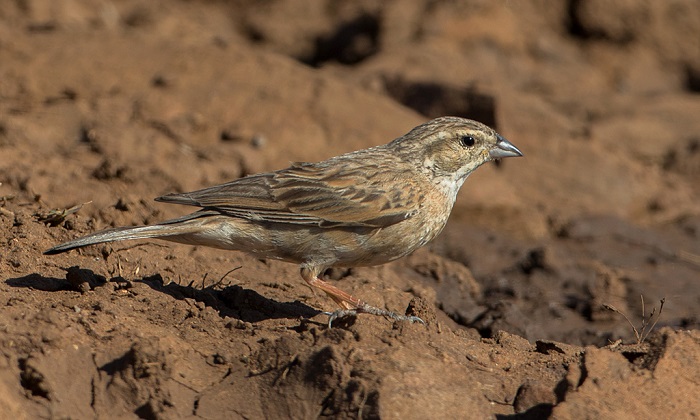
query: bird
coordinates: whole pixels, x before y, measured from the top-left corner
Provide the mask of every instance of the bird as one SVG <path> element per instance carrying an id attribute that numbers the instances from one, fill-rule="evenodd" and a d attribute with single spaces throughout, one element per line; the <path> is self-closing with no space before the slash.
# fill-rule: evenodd
<path id="1" fill-rule="evenodd" d="M 315 163 L 297 162 L 284 169 L 251 175 L 218 185 L 186 193 L 171 193 L 154 199 L 159 202 L 200 207 L 193 213 L 151 225 L 111 228 L 57 245 L 45 251 L 47 255 L 57 254 L 85 246 L 116 241 L 155 238 L 178 243 L 245 252 L 261 259 L 274 259 L 299 264 L 301 277 L 308 285 L 324 292 L 339 306 L 339 310 L 324 313 L 329 315 L 329 328 L 335 319 L 361 313 L 379 315 L 399 321 L 424 322 L 419 317 L 402 315 L 370 305 L 322 279 L 323 272 L 334 267 L 376 266 L 404 257 L 434 239 L 445 227 L 460 189 L 467 177 L 483 164 L 498 159 L 523 156 L 521 151 L 493 129 L 477 121 L 459 117 L 439 117 L 418 126 L 389 143 L 343 154 Z"/>

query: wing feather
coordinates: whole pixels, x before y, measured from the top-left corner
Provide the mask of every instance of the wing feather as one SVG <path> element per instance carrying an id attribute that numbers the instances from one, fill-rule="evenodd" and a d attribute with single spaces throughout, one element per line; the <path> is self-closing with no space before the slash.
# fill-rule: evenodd
<path id="1" fill-rule="evenodd" d="M 386 169 L 365 160 L 360 168 L 356 165 L 357 159 L 346 159 L 342 157 L 319 163 L 297 163 L 286 169 L 271 173 L 253 175 L 223 184 L 188 193 L 166 195 L 155 199 L 158 201 L 195 206 L 248 220 L 319 226 L 346 226 L 385 227 L 415 215 L 421 204 L 406 183 L 396 182 L 396 177 L 415 176 L 408 173 L 397 175 L 395 165 L 389 175 Z"/>

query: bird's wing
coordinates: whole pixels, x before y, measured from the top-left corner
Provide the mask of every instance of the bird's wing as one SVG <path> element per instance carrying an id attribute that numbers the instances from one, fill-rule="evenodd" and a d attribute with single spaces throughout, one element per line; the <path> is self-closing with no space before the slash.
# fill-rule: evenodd
<path id="1" fill-rule="evenodd" d="M 321 226 L 321 227 L 344 226 L 386 227 L 413 216 L 419 209 L 421 199 L 409 183 L 398 181 L 403 177 L 395 167 L 387 168 L 365 162 L 359 167 L 347 164 L 341 160 L 333 163 L 297 163 L 286 169 L 271 173 L 254 175 L 216 186 L 188 193 L 166 195 L 155 199 L 159 201 L 196 206 L 233 216 L 258 221 Z"/>

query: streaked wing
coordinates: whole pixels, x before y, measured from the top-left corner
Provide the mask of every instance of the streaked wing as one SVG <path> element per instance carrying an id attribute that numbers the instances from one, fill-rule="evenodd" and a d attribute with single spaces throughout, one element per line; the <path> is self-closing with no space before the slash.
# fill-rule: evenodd
<path id="1" fill-rule="evenodd" d="M 155 200 L 160 201 L 197 206 L 233 216 L 251 220 L 322 226 L 356 226 L 383 227 L 391 225 L 414 215 L 420 206 L 420 197 L 414 196 L 413 189 L 407 187 L 406 182 L 397 182 L 396 166 L 392 167 L 391 176 L 386 168 L 364 162 L 364 166 L 348 165 L 344 159 L 338 159 L 331 162 L 293 164 L 290 168 L 271 173 L 254 175 L 220 185 L 188 193 L 166 195 Z"/>

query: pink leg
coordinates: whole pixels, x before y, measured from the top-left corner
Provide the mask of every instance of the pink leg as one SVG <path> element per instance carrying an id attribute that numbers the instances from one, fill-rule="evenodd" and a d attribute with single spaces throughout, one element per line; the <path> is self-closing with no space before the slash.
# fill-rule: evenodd
<path id="1" fill-rule="evenodd" d="M 334 286 L 329 283 L 318 278 L 318 272 L 307 267 L 302 267 L 301 271 L 301 275 L 309 286 L 318 288 L 324 292 L 339 305 L 342 309 L 347 310 L 355 309 L 366 304 L 362 301 L 354 297 L 348 293 Z"/>
<path id="2" fill-rule="evenodd" d="M 320 269 L 314 267 L 302 266 L 301 271 L 301 275 L 309 286 L 319 288 L 338 304 L 343 309 L 329 314 L 329 320 L 328 324 L 330 328 L 334 320 L 349 315 L 355 315 L 359 313 L 365 313 L 383 316 L 399 321 L 418 322 L 425 324 L 423 320 L 415 316 L 398 315 L 390 311 L 371 306 L 323 280 L 319 279 Z"/>

